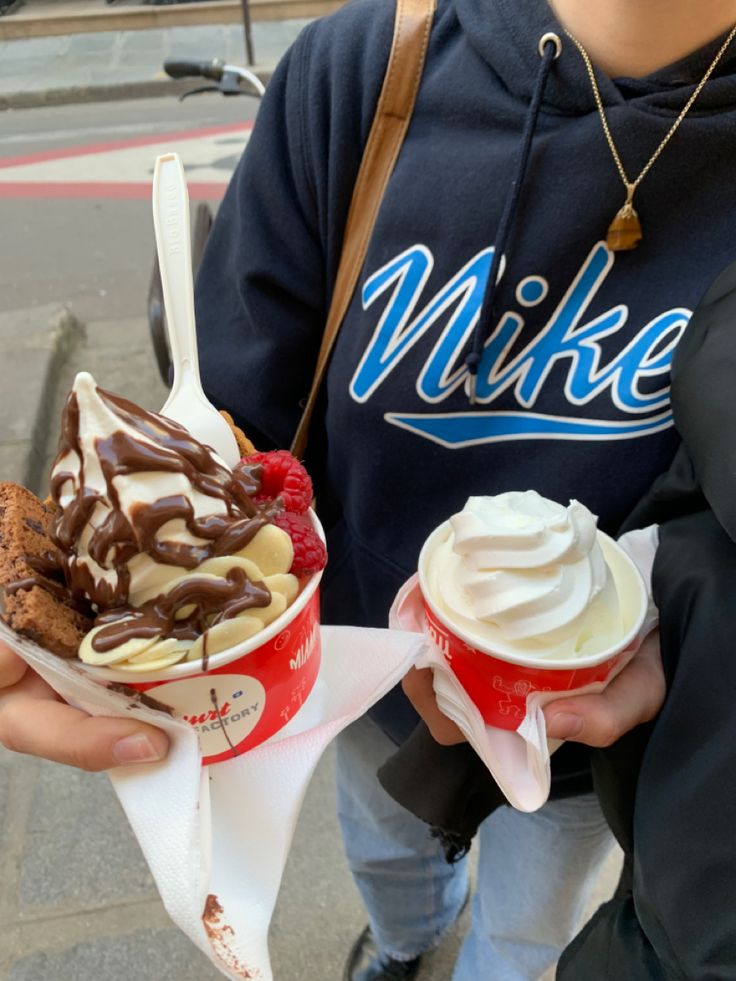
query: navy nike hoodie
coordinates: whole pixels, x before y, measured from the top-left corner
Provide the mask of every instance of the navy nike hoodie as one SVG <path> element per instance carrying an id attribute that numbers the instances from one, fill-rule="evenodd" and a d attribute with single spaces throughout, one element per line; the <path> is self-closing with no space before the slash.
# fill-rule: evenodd
<path id="1" fill-rule="evenodd" d="M 543 0 L 439 0 L 415 112 L 380 210 L 358 286 L 340 332 L 311 432 L 307 462 L 316 480 L 318 509 L 328 531 L 329 562 L 323 583 L 324 622 L 384 626 L 393 595 L 414 569 L 424 537 L 474 495 L 532 488 L 563 504 L 576 497 L 598 515 L 600 528 L 613 534 L 655 477 L 668 467 L 678 442 L 669 407 L 669 369 L 674 349 L 703 290 L 736 253 L 736 76 L 736 46 L 730 49 L 635 195 L 644 238 L 635 251 L 612 253 L 605 245 L 606 229 L 626 197 L 601 125 L 582 58 Z M 309 25 L 282 61 L 268 87 L 249 145 L 223 200 L 198 279 L 197 314 L 204 386 L 213 401 L 231 412 L 261 448 L 289 446 L 310 384 L 338 262 L 347 210 L 389 56 L 394 8 L 387 0 L 354 0 L 332 16 Z M 718 47 L 719 41 L 643 79 L 597 77 L 614 140 L 631 179 L 644 167 L 700 80 Z M 550 68 L 496 288 L 483 300 L 502 213 L 514 189 L 522 137 L 540 67 L 539 39 L 551 30 L 563 44 Z M 397 691 L 375 709 L 377 720 L 399 740 L 417 719 Z M 467 352 L 479 350 L 476 403 L 469 401 Z"/>

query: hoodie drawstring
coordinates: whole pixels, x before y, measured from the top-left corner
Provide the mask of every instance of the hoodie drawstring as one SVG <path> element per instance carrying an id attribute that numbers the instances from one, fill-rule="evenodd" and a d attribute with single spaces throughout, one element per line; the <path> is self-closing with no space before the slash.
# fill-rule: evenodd
<path id="1" fill-rule="evenodd" d="M 494 294 L 501 262 L 513 227 L 530 154 L 532 142 L 546 85 L 553 62 L 561 53 L 561 42 L 557 34 L 547 33 L 540 39 L 539 48 L 541 60 L 534 90 L 526 116 L 516 174 L 510 186 L 496 237 L 493 255 L 478 319 L 473 333 L 471 350 L 464 359 L 469 373 L 469 400 L 471 405 L 475 405 L 478 367 L 482 357 L 483 346 L 492 329 L 494 318 Z"/>

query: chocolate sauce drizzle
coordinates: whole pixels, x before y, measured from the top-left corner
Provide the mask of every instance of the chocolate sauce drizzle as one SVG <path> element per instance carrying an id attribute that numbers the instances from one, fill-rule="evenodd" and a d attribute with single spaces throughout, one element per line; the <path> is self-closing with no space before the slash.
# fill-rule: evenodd
<path id="1" fill-rule="evenodd" d="M 238 754 L 237 750 L 233 743 L 223 720 L 216 691 L 213 687 L 210 691 L 210 700 L 216 713 L 216 718 L 219 718 L 223 734 L 235 758 Z"/>
<path id="2" fill-rule="evenodd" d="M 136 689 L 130 686 L 120 682 L 107 682 L 106 687 L 110 690 L 124 695 L 131 699 L 132 704 L 129 706 L 134 708 L 139 705 L 174 716 L 174 709 L 169 705 L 154 698 L 149 694 Z"/>
<path id="3" fill-rule="evenodd" d="M 66 600 L 68 596 L 68 592 L 66 588 L 63 584 L 37 576 L 31 576 L 8 583 L 3 587 L 6 594 L 11 596 L 21 591 L 28 590 L 38 586 L 44 589 L 61 600 Z"/>
<path id="4" fill-rule="evenodd" d="M 234 567 L 223 581 L 193 576 L 181 582 L 167 594 L 162 594 L 137 608 L 129 607 L 114 608 L 97 616 L 96 625 L 103 625 L 92 641 L 93 648 L 103 654 L 134 638 L 169 637 L 184 640 L 193 640 L 200 636 L 208 627 L 236 616 L 248 608 L 268 606 L 272 595 L 264 584 L 251 582 L 241 567 Z M 177 612 L 191 604 L 195 610 L 183 619 L 176 619 Z M 206 617 L 212 617 L 208 625 Z"/>
<path id="5" fill-rule="evenodd" d="M 12 596 L 18 592 L 39 587 L 61 600 L 81 614 L 91 619 L 93 615 L 86 600 L 81 597 L 75 600 L 72 596 L 65 580 L 61 558 L 58 552 L 48 551 L 42 554 L 33 554 L 23 553 L 22 560 L 34 571 L 33 575 L 7 583 L 3 587 L 3 591 L 8 595 Z M 26 524 L 31 522 L 26 518 Z"/>
<path id="6" fill-rule="evenodd" d="M 103 653 L 133 638 L 172 637 L 187 640 L 198 638 L 211 626 L 248 608 L 267 606 L 272 597 L 265 584 L 250 582 L 241 568 L 232 569 L 224 583 L 194 576 L 138 608 L 129 605 L 130 577 L 128 562 L 142 552 L 157 563 L 192 570 L 209 558 L 236 554 L 281 510 L 278 504 L 258 505 L 251 499 L 260 490 L 261 466 L 241 462 L 231 471 L 217 462 L 211 451 L 175 422 L 144 410 L 128 400 L 97 388 L 97 395 L 127 428 L 97 439 L 95 446 L 105 484 L 105 495 L 85 485 L 85 464 L 80 435 L 80 412 L 76 393 L 70 393 L 64 408 L 58 453 L 52 473 L 51 494 L 57 506 L 70 481 L 75 491 L 73 499 L 57 510 L 50 535 L 60 551 L 65 579 L 74 597 L 88 597 L 100 612 L 95 624 L 105 626 L 94 637 L 93 648 Z M 150 503 L 133 505 L 129 516 L 122 510 L 115 479 L 148 472 L 183 474 L 196 492 L 224 504 L 224 513 L 195 518 L 192 503 L 183 495 L 165 496 Z M 100 503 L 106 512 L 86 545 L 90 556 L 99 566 L 114 573 L 109 580 L 95 577 L 85 561 L 77 557 L 77 541 Z M 179 518 L 192 536 L 204 541 L 197 544 L 159 540 L 158 533 L 166 523 Z M 70 455 L 77 458 L 78 472 L 60 466 Z M 195 609 L 183 619 L 176 619 L 177 611 L 191 604 Z"/>

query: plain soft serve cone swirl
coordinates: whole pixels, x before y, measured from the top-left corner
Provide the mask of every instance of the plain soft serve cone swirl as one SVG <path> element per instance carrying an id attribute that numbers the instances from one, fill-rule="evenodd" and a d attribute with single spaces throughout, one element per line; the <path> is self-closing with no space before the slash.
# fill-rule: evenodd
<path id="1" fill-rule="evenodd" d="M 533 691 L 564 691 L 608 680 L 625 662 L 627 647 L 636 637 L 647 608 L 646 590 L 637 569 L 616 543 L 596 529 L 596 519 L 587 508 L 574 500 L 567 508 L 529 491 L 470 498 L 463 510 L 430 534 L 419 558 L 419 575 L 429 631 L 451 668 L 481 710 L 487 723 L 514 730 L 524 717 L 526 699 Z"/>

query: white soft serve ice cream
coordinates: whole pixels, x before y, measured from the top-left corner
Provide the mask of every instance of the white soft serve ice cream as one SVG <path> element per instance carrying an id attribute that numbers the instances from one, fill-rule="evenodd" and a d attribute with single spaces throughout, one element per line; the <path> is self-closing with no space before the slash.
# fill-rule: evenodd
<path id="1" fill-rule="evenodd" d="M 623 627 L 615 583 L 597 540 L 596 519 L 586 507 L 573 500 L 568 507 L 549 501 L 533 491 L 505 493 L 494 497 L 470 497 L 462 511 L 451 518 L 446 533 L 423 560 L 425 586 L 444 618 L 475 639 L 485 649 L 559 660 L 593 655 L 608 648 L 621 637 Z"/>
<path id="2" fill-rule="evenodd" d="M 246 639 L 283 612 L 298 594 L 298 581 L 288 573 L 294 553 L 289 535 L 271 523 L 268 507 L 255 504 L 252 498 L 259 488 L 259 470 L 245 462 L 230 470 L 213 452 L 172 421 L 98 388 L 90 374 L 80 373 L 64 409 L 59 453 L 52 471 L 52 496 L 58 507 L 53 532 L 73 595 L 90 601 L 98 615 L 95 627 L 81 644 L 80 657 L 89 663 L 122 665 L 131 670 L 153 670 L 186 658 L 203 658 Z"/>

